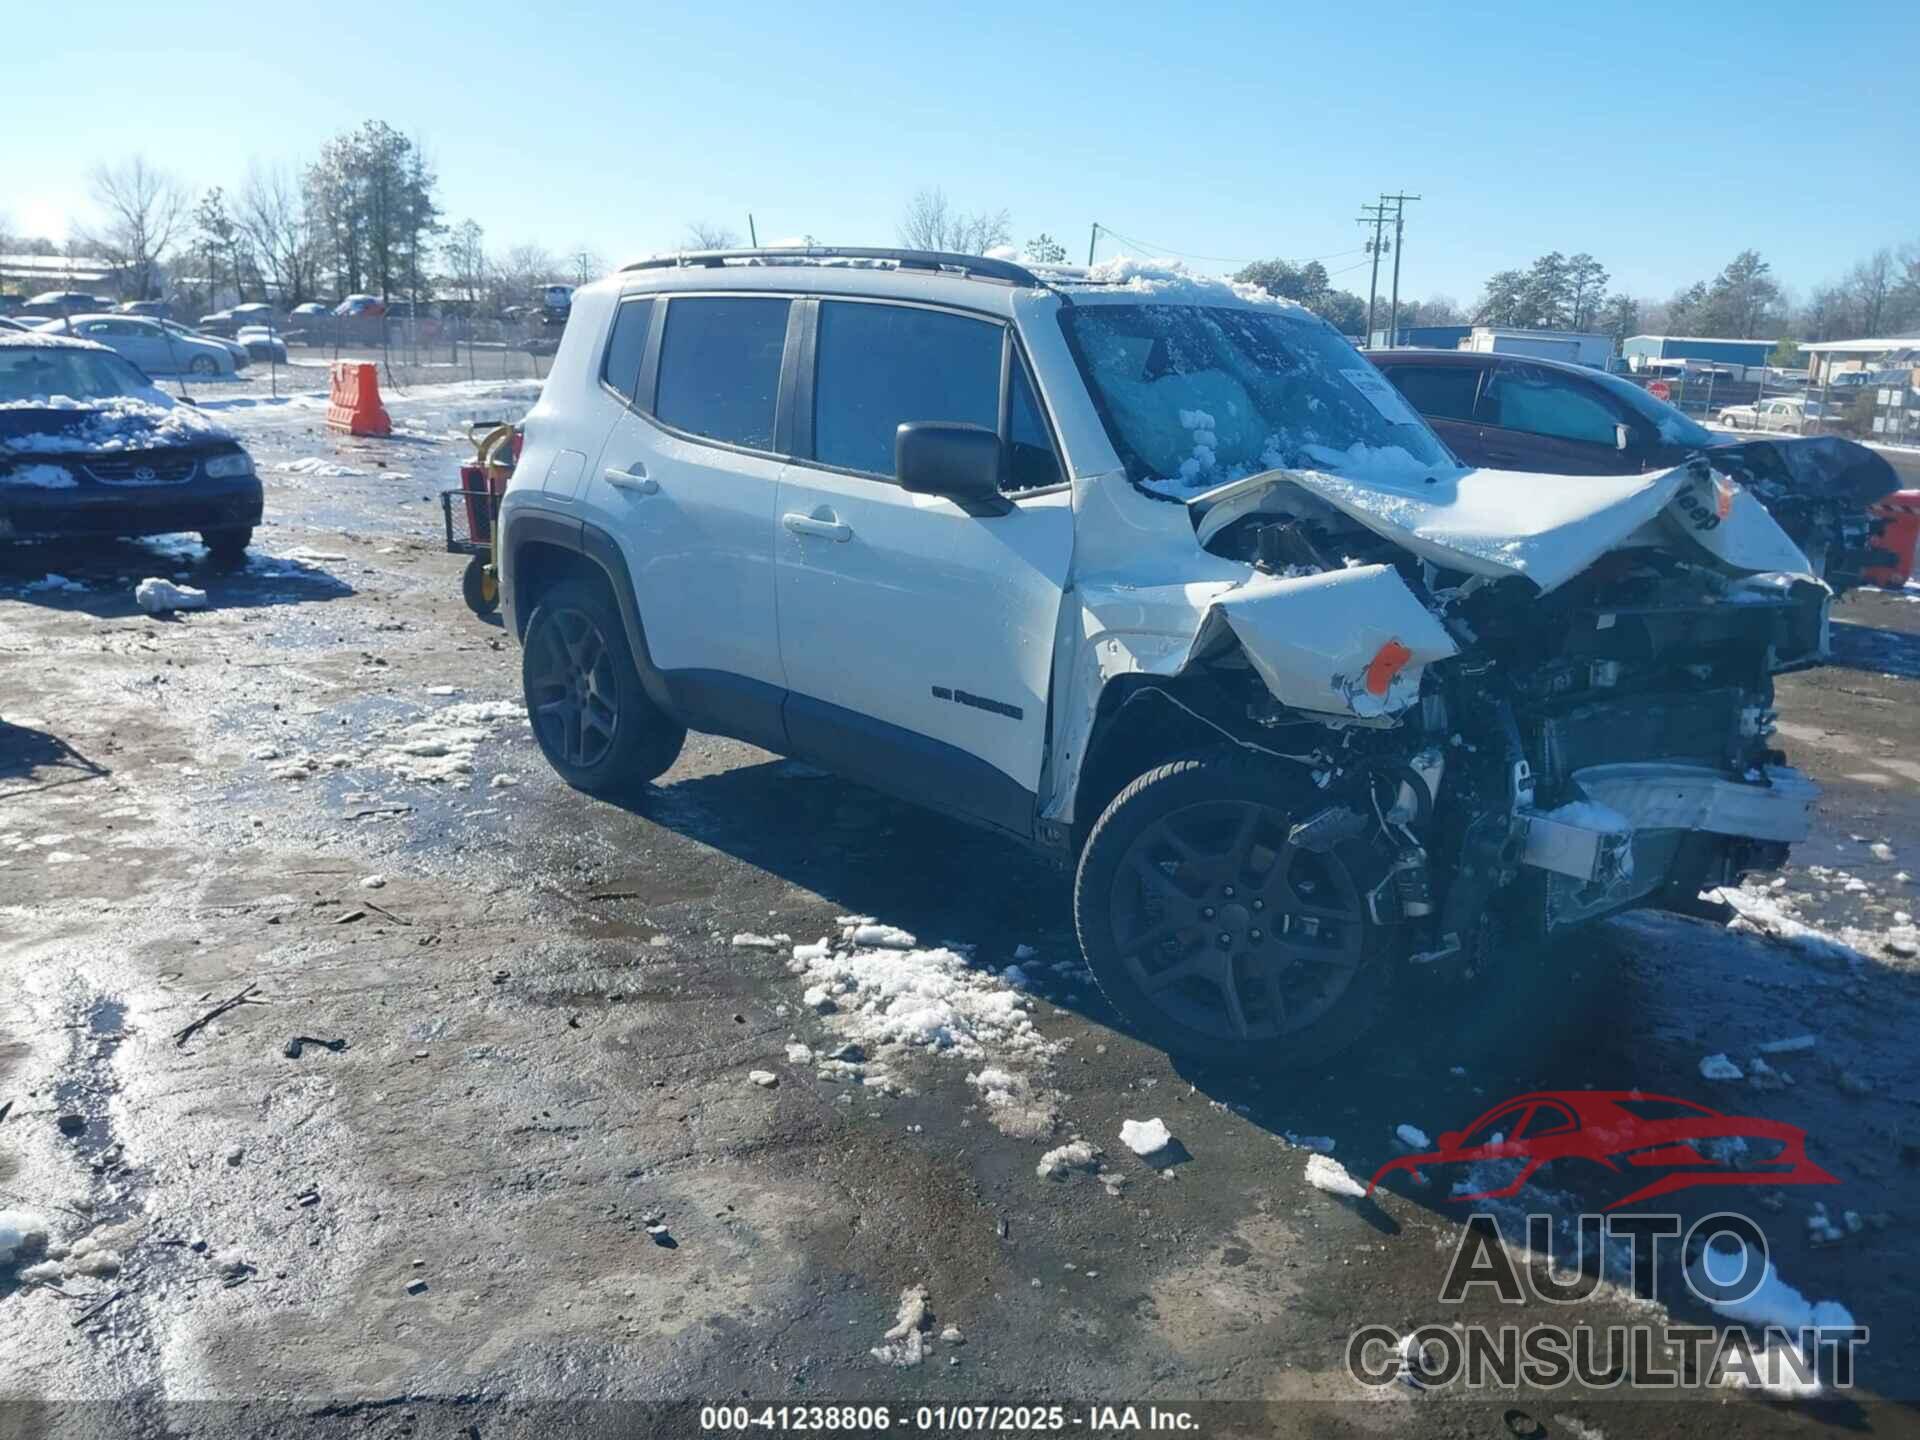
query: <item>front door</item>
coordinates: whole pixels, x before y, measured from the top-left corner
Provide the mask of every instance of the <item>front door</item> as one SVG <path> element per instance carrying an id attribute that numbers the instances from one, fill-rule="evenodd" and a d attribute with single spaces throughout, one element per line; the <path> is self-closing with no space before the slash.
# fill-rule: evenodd
<path id="1" fill-rule="evenodd" d="M 676 706 L 692 726 L 780 747 L 784 681 L 775 619 L 774 550 L 776 490 L 782 463 L 775 455 L 775 427 L 791 301 L 782 297 L 731 295 L 630 299 L 617 311 L 602 366 L 599 401 L 617 412 L 596 462 L 548 475 L 548 494 L 563 503 L 578 497 L 584 518 L 611 531 L 624 552 L 654 667 L 663 672 Z"/>
<path id="2" fill-rule="evenodd" d="M 1073 511 L 1048 426 L 1009 327 L 998 320 L 930 307 L 825 298 L 818 302 L 811 347 L 816 363 L 801 375 L 796 411 L 796 460 L 781 472 L 775 541 L 780 645 L 789 691 L 785 720 L 793 749 L 854 778 L 1021 832 L 1029 828 L 1043 760 L 1055 628 L 1072 549 Z M 917 421 L 967 422 L 997 430 L 1006 444 L 1008 502 L 999 513 L 968 513 L 950 499 L 903 491 L 894 480 L 893 447 L 898 425 Z"/>

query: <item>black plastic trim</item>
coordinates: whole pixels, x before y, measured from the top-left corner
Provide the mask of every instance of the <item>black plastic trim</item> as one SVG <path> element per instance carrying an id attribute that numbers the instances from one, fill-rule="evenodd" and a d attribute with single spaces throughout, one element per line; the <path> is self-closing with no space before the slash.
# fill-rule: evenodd
<path id="1" fill-rule="evenodd" d="M 893 248 L 806 246 L 794 246 L 684 252 L 654 257 L 623 266 L 623 272 L 665 268 L 719 268 L 730 262 L 777 260 L 791 264 L 849 258 L 890 261 L 903 270 L 957 273 L 963 277 L 998 281 L 1026 288 L 1052 288 L 1034 272 L 1013 262 L 968 254 Z"/>
<path id="2" fill-rule="evenodd" d="M 787 692 L 781 687 L 725 671 L 689 668 L 661 674 L 670 702 L 666 708 L 687 727 L 704 733 L 728 736 L 783 754 L 789 748 L 783 710 Z"/>
<path id="3" fill-rule="evenodd" d="M 785 705 L 785 725 L 792 753 L 853 780 L 874 786 L 908 801 L 1001 830 L 1025 840 L 1033 838 L 1038 797 L 988 763 L 956 747 L 878 719 L 800 694 L 788 693 Z"/>

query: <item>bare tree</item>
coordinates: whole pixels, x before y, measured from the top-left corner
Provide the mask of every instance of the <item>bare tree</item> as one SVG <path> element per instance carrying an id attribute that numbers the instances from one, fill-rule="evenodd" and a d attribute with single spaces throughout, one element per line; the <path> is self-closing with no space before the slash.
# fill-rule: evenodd
<path id="1" fill-rule="evenodd" d="M 736 249 L 740 247 L 741 241 L 738 232 L 724 225 L 706 221 L 694 221 L 687 224 L 685 248 L 696 251 Z"/>
<path id="2" fill-rule="evenodd" d="M 605 274 L 607 270 L 603 257 L 590 247 L 582 246 L 569 253 L 567 262 L 574 284 L 586 285 Z"/>
<path id="3" fill-rule="evenodd" d="M 469 219 L 453 227 L 443 248 L 442 257 L 450 279 L 462 298 L 470 304 L 478 304 L 487 285 L 490 264 L 484 248 L 484 230 L 476 220 Z"/>
<path id="4" fill-rule="evenodd" d="M 1011 234 L 1009 215 L 1006 210 L 965 214 L 954 209 L 940 187 L 923 187 L 912 196 L 902 217 L 898 231 L 901 243 L 909 248 L 965 254 L 981 254 L 1007 243 Z"/>
<path id="5" fill-rule="evenodd" d="M 190 220 L 192 201 L 188 191 L 176 178 L 149 165 L 144 157 L 137 155 L 118 164 L 97 166 L 89 178 L 92 197 L 105 215 L 100 227 L 88 235 L 89 242 L 124 274 L 123 284 L 135 298 L 153 298 L 158 295 L 161 262 Z"/>
<path id="6" fill-rule="evenodd" d="M 297 178 L 282 168 L 265 169 L 252 163 L 236 202 L 235 219 L 252 243 L 255 255 L 284 304 L 292 306 L 314 298 L 317 287 L 318 247 L 306 207 L 302 187 Z"/>
<path id="7" fill-rule="evenodd" d="M 550 252 L 535 244 L 523 244 L 511 248 L 492 265 L 492 278 L 496 287 L 496 304 L 502 306 L 529 304 L 536 288 L 552 281 L 561 271 L 561 265 Z"/>

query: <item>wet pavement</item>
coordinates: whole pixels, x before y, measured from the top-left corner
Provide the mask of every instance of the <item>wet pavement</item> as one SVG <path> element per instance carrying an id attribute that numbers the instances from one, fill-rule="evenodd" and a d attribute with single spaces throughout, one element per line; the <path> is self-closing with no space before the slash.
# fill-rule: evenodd
<path id="1" fill-rule="evenodd" d="M 698 1433 L 698 1417 L 667 1402 L 1264 1402 L 1270 1409 L 1205 1411 L 1207 1433 L 1647 1435 L 1915 1431 L 1920 998 L 1907 871 L 1920 867 L 1920 595 L 1862 593 L 1836 610 L 1835 665 L 1782 682 L 1783 747 L 1827 788 L 1817 832 L 1742 923 L 1631 915 L 1471 995 L 1408 994 L 1405 1023 L 1325 1073 L 1260 1081 L 1177 1063 L 1130 1037 L 1077 968 L 1066 877 L 1000 841 L 739 744 L 697 737 L 647 800 L 623 810 L 566 791 L 544 767 L 516 708 L 518 649 L 459 601 L 460 558 L 443 553 L 437 492 L 454 481 L 465 425 L 524 409 L 531 385 L 483 382 L 393 395 L 395 441 L 328 436 L 320 399 L 230 392 L 209 408 L 239 428 L 268 478 L 268 519 L 244 570 L 210 573 L 191 538 L 0 553 L 0 1107 L 0 1205 L 48 1220 L 62 1278 L 37 1283 L 0 1269 L 0 1396 L 50 1409 L 0 1408 L 0 1433 L 536 1433 L 561 1421 L 622 1433 Z M 1499 1202 L 1463 1203 L 1438 1168 L 1357 1202 L 1306 1183 L 1320 1142 L 1360 1182 L 1408 1149 L 1396 1129 L 1463 1130 L 1511 1094 L 1638 1090 L 1801 1127 L 1833 1186 L 1689 1189 L 1658 1204 L 1689 1221 L 1721 1208 L 1752 1216 L 1785 1283 L 1870 1327 L 1856 1390 L 1793 1403 L 1715 1387 L 1678 1404 L 1615 1382 L 1523 1394 L 1363 1387 L 1347 1375 L 1348 1337 L 1364 1325 L 1569 1322 L 1568 1307 L 1440 1298 L 1468 1214 L 1575 1216 L 1619 1197 L 1614 1173 L 1560 1161 Z M 843 960 L 847 917 L 873 917 L 957 956 L 951 1048 L 880 1043 L 852 1006 L 813 1003 L 791 947 L 826 937 Z M 1579 1307 L 1578 1323 L 1716 1322 L 1667 1262 L 1635 1277 L 1665 1310 L 1611 1287 Z M 150 619 L 131 600 L 144 575 L 179 576 L 210 591 L 206 613 Z M 1011 989 L 1028 998 L 1014 1026 L 967 1028 L 968 1004 Z M 1178 1146 L 1144 1161 L 1120 1142 L 1121 1123 L 1159 1117 Z M 911 1365 L 891 1327 L 913 1288 L 927 1292 Z M 1079 1136 L 1102 1153 L 1041 1178 L 1041 1157 Z M 1726 1055 L 1744 1079 L 1707 1080 L 1707 1056 Z"/>

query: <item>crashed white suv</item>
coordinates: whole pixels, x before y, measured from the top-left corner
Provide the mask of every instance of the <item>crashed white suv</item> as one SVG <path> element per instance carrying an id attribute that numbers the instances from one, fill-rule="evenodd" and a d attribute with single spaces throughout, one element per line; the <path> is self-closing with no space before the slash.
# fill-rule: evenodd
<path id="1" fill-rule="evenodd" d="M 714 252 L 644 262 L 580 291 L 501 512 L 500 581 L 538 743 L 566 781 L 595 795 L 621 793 L 666 771 L 690 728 L 737 737 L 1005 832 L 1074 866 L 1076 921 L 1087 961 L 1118 1008 L 1168 1049 L 1252 1064 L 1311 1063 L 1356 1040 L 1406 971 L 1471 973 L 1490 954 L 1632 906 L 1688 906 L 1701 889 L 1777 863 L 1807 831 L 1815 790 L 1771 748 L 1773 674 L 1822 657 L 1829 594 L 1765 510 L 1701 458 L 1663 474 L 1592 478 L 1465 469 L 1362 356 L 1311 312 L 1253 291 L 1124 263 L 1084 273 L 909 251 Z"/>

